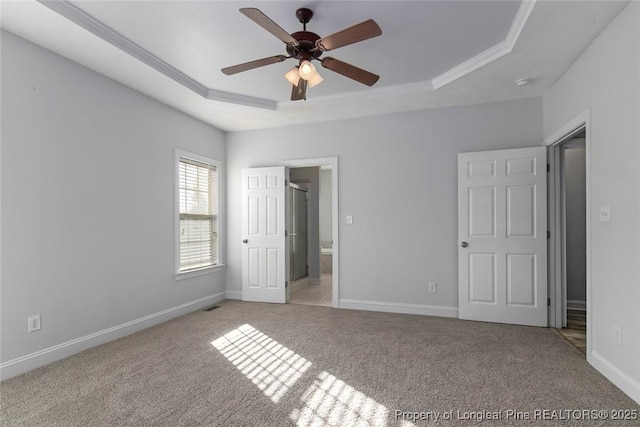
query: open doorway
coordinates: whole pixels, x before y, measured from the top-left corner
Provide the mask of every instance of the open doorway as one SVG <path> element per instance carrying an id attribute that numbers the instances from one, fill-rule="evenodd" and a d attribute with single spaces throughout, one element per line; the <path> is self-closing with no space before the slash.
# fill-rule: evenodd
<path id="1" fill-rule="evenodd" d="M 554 266 L 555 275 L 556 299 L 555 321 L 550 323 L 563 338 L 586 357 L 587 350 L 587 317 L 588 313 L 587 268 L 587 221 L 587 153 L 586 140 L 587 132 L 586 125 L 582 125 L 558 141 L 551 147 L 550 156 L 554 174 L 552 194 L 555 198 L 554 207 L 550 213 L 553 220 L 556 247 L 551 262 Z"/>
<path id="2" fill-rule="evenodd" d="M 287 227 L 290 232 L 288 237 L 289 247 L 289 303 L 315 305 L 330 307 L 337 307 L 338 297 L 338 275 L 337 242 L 338 238 L 337 209 L 337 158 L 319 158 L 287 161 L 283 162 L 289 169 L 289 180 L 290 184 L 287 211 Z"/>
<path id="3" fill-rule="evenodd" d="M 296 283 L 302 279 L 308 277 L 309 271 L 309 258 L 308 254 L 309 238 L 307 223 L 308 223 L 308 189 L 304 186 L 290 181 L 288 190 L 289 194 L 287 216 L 288 230 L 290 267 L 289 276 L 291 283 Z"/>
<path id="4" fill-rule="evenodd" d="M 290 168 L 289 198 L 290 202 L 289 216 L 290 262 L 290 302 L 296 304 L 315 305 L 331 307 L 332 303 L 332 272 L 331 267 L 332 249 L 331 226 L 331 168 L 312 167 Z"/>

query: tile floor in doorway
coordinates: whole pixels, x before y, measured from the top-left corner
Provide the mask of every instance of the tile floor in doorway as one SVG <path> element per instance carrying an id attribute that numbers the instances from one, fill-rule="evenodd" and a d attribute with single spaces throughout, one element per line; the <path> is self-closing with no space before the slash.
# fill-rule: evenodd
<path id="1" fill-rule="evenodd" d="M 321 284 L 310 284 L 307 277 L 306 277 L 292 283 L 291 286 L 290 303 L 297 304 L 314 305 L 332 307 L 332 274 L 321 274 Z"/>
<path id="2" fill-rule="evenodd" d="M 567 308 L 567 328 L 557 329 L 555 330 L 571 345 L 584 355 L 586 355 L 586 311 L 581 309 L 577 309 Z"/>

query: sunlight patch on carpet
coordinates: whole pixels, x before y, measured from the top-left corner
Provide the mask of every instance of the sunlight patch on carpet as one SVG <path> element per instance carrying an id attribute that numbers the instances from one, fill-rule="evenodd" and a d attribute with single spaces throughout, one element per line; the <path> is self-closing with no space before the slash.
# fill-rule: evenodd
<path id="1" fill-rule="evenodd" d="M 387 425 L 388 410 L 385 406 L 368 397 L 348 384 L 325 371 L 320 374 L 314 382 L 301 397 L 303 407 L 292 411 L 289 418 L 299 427 L 320 426 L 351 426 L 382 427 Z"/>
<path id="2" fill-rule="evenodd" d="M 276 341 L 249 325 L 245 324 L 210 343 L 230 361 L 267 396 L 276 404 L 311 365 L 312 363 Z"/>

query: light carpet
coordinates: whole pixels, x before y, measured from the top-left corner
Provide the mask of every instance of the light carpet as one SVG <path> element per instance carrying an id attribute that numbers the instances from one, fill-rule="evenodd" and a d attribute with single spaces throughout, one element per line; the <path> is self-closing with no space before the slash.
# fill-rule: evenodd
<path id="1" fill-rule="evenodd" d="M 455 319 L 334 309 L 316 306 L 263 304 L 225 300 L 218 309 L 208 312 L 200 310 L 0 383 L 1 426 L 334 426 L 493 425 L 640 425 L 640 421 L 587 420 L 571 410 L 640 410 L 639 406 L 586 363 L 583 357 L 549 329 L 464 321 Z M 543 420 L 545 414 L 568 419 Z M 500 419 L 486 421 L 489 415 Z"/>

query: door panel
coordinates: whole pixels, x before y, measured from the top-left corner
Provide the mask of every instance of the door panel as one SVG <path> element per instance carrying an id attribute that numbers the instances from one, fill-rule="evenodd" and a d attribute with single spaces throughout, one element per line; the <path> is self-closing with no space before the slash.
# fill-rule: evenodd
<path id="1" fill-rule="evenodd" d="M 286 302 L 287 296 L 287 271 L 288 263 L 286 259 L 285 212 L 286 200 L 285 185 L 286 167 L 281 167 L 244 169 L 242 173 L 243 197 L 243 280 L 243 301 L 250 301 L 280 303 Z"/>
<path id="2" fill-rule="evenodd" d="M 247 267 L 248 271 L 248 286 L 254 288 L 259 287 L 260 283 L 259 279 L 260 261 L 260 252 L 259 248 L 248 248 L 248 263 Z"/>
<path id="3" fill-rule="evenodd" d="M 459 242 L 459 318 L 464 319 L 539 326 L 547 326 L 546 191 L 546 151 L 544 147 L 503 150 L 459 154 L 458 162 Z"/>
<path id="4" fill-rule="evenodd" d="M 507 254 L 507 305 L 518 305 L 535 306 L 536 288 L 536 254 Z"/>
<path id="5" fill-rule="evenodd" d="M 491 237 L 495 237 L 495 222 L 496 218 L 495 207 L 495 187 L 479 187 L 475 188 L 469 188 L 469 207 L 470 211 L 468 217 L 470 222 L 469 227 L 470 236 L 477 237 L 486 236 Z"/>
<path id="6" fill-rule="evenodd" d="M 469 296 L 470 301 L 478 303 L 496 303 L 496 263 L 495 254 L 483 253 L 469 253 Z"/>
<path id="7" fill-rule="evenodd" d="M 536 230 L 536 225 L 535 210 L 536 204 L 535 195 L 536 185 L 528 185 L 526 186 L 509 186 L 506 188 L 507 192 L 507 237 L 526 237 L 535 238 Z"/>

